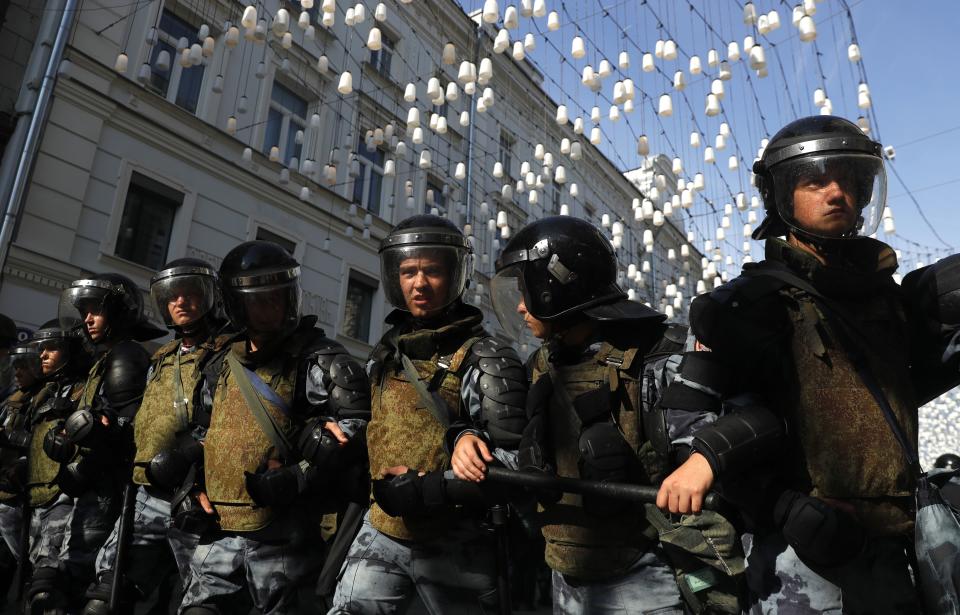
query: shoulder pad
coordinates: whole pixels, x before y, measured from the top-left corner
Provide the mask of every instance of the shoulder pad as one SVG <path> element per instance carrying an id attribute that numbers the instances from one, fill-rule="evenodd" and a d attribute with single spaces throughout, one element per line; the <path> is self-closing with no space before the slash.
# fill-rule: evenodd
<path id="1" fill-rule="evenodd" d="M 689 313 L 690 327 L 697 340 L 711 349 L 723 352 L 733 351 L 735 355 L 760 357 L 752 351 L 766 349 L 773 340 L 785 334 L 788 330 L 784 308 L 776 292 L 785 285 L 778 280 L 761 277 L 746 277 L 742 276 L 707 294 L 696 297 L 691 304 Z"/>
<path id="2" fill-rule="evenodd" d="M 496 357 L 479 357 L 475 364 L 483 375 L 489 375 L 495 377 L 501 377 L 522 382 L 526 382 L 526 371 L 515 352 L 511 355 L 507 355 Z"/>
<path id="3" fill-rule="evenodd" d="M 152 356 L 151 361 L 155 363 L 163 360 L 167 356 L 173 353 L 179 347 L 180 341 L 179 339 L 174 339 L 158 348 Z"/>
<path id="4" fill-rule="evenodd" d="M 351 390 L 369 390 L 369 382 L 365 372 L 362 366 L 348 354 L 342 353 L 335 356 L 330 363 L 329 375 L 330 379 L 336 386 Z"/>
<path id="5" fill-rule="evenodd" d="M 741 275 L 711 291 L 708 295 L 711 299 L 721 305 L 730 305 L 736 308 L 735 304 L 747 304 L 752 303 L 764 297 L 775 293 L 787 284 L 776 278 L 769 276 L 755 276 Z"/>
<path id="6" fill-rule="evenodd" d="M 338 357 L 342 355 L 350 356 L 345 347 L 341 344 L 327 337 L 321 329 L 314 329 L 314 331 L 318 331 L 320 335 L 312 339 L 308 344 L 304 345 L 303 350 L 305 355 L 315 356 L 322 369 L 326 372 L 329 372 L 334 361 Z"/>
<path id="7" fill-rule="evenodd" d="M 103 365 L 103 393 L 112 408 L 122 416 L 131 416 L 135 408 L 131 412 L 131 407 L 134 402 L 138 402 L 146 386 L 146 376 L 150 362 L 150 357 L 146 350 L 136 342 L 128 341 L 123 341 L 114 346 L 106 356 Z"/>
<path id="8" fill-rule="evenodd" d="M 686 343 L 689 330 L 688 326 L 677 324 L 670 324 L 664 333 L 664 337 L 671 342 L 682 345 Z"/>
<path id="9" fill-rule="evenodd" d="M 486 374 L 482 372 L 478 380 L 479 393 L 484 397 L 488 397 L 499 403 L 519 407 L 525 407 L 527 388 L 526 379 L 518 380 Z"/>
<path id="10" fill-rule="evenodd" d="M 472 345 L 471 349 L 471 353 L 481 358 L 492 357 L 514 357 L 519 361 L 518 355 L 512 346 L 493 337 L 484 337 Z"/>

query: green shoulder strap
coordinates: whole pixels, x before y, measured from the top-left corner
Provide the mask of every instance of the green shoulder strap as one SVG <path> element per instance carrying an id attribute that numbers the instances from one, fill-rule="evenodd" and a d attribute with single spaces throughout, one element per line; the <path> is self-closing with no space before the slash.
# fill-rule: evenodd
<path id="1" fill-rule="evenodd" d="M 396 352 L 400 359 L 405 375 L 414 387 L 422 401 L 444 428 L 450 427 L 450 413 L 445 401 L 420 378 L 418 372 L 410 359 L 398 349 Z M 482 338 L 478 337 L 471 337 L 453 354 L 446 363 L 442 358 L 438 362 L 439 369 L 432 382 L 438 383 L 449 372 L 458 373 L 466 355 L 474 344 Z"/>
<path id="2" fill-rule="evenodd" d="M 293 454 L 294 448 L 267 410 L 260 396 L 256 392 L 248 374 L 248 370 L 235 357 L 232 352 L 228 351 L 226 357 L 230 370 L 248 407 L 261 428 L 287 463 L 294 460 Z"/>

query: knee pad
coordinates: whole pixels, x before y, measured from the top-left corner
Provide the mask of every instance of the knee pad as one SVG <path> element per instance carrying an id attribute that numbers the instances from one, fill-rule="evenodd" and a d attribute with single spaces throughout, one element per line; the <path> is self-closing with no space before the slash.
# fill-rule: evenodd
<path id="1" fill-rule="evenodd" d="M 216 608 L 211 606 L 202 605 L 200 606 L 193 606 L 189 607 L 184 610 L 182 615 L 219 615 L 220 611 Z"/>
<path id="2" fill-rule="evenodd" d="M 111 612 L 109 608 L 109 599 L 105 600 L 95 598 L 88 601 L 81 615 L 111 615 Z"/>

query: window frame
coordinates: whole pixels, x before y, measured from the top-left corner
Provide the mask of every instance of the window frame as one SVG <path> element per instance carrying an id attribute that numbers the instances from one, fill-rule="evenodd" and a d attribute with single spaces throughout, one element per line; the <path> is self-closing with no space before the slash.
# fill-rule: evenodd
<path id="1" fill-rule="evenodd" d="M 381 157 L 382 162 L 378 164 L 376 160 L 367 155 L 371 151 L 366 146 L 364 138 L 359 137 L 355 152 L 360 168 L 360 174 L 354 181 L 353 190 L 351 196 L 351 202 L 355 203 L 373 215 L 382 216 L 383 192 L 385 178 L 383 165 L 387 158 L 387 152 L 380 147 L 374 146 L 373 152 Z M 379 177 L 379 195 L 375 208 L 371 207 L 370 191 L 373 183 L 370 178 L 375 174 Z M 358 181 L 361 193 L 358 201 L 357 197 L 357 191 Z"/>
<path id="2" fill-rule="evenodd" d="M 259 230 L 262 229 L 272 234 L 296 244 L 292 255 L 298 262 L 303 263 L 306 246 L 306 242 L 302 236 L 291 232 L 285 228 L 263 218 L 251 216 L 248 220 L 246 238 L 247 242 L 256 240 Z"/>
<path id="3" fill-rule="evenodd" d="M 275 78 L 268 96 L 267 115 L 262 136 L 261 152 L 269 157 L 270 149 L 274 144 L 267 144 L 270 129 L 271 115 L 275 112 L 281 114 L 280 127 L 276 145 L 280 148 L 280 157 L 279 162 L 285 166 L 290 166 L 290 161 L 295 157 L 301 162 L 306 143 L 307 128 L 310 111 L 310 102 Z M 273 97 L 275 88 L 280 88 L 299 101 L 304 103 L 304 117 L 297 116 L 295 110 L 289 109 Z M 295 141 L 295 132 L 298 129 L 304 132 L 304 141 L 298 145 Z M 294 152 L 287 152 L 287 146 L 292 143 Z M 297 125 L 291 132 L 291 125 Z"/>
<path id="4" fill-rule="evenodd" d="M 339 329 L 339 334 L 347 338 L 366 344 L 372 344 L 371 340 L 375 330 L 375 310 L 377 303 L 377 296 L 380 289 L 380 285 L 377 279 L 354 268 L 349 267 L 346 277 L 347 282 L 344 286 L 343 307 L 341 315 L 341 321 L 342 325 Z M 352 283 L 362 287 L 370 293 L 364 299 L 366 311 L 365 317 L 366 323 L 366 338 L 354 336 L 352 332 L 346 331 L 347 319 L 346 312 L 350 295 L 350 290 Z"/>
<path id="5" fill-rule="evenodd" d="M 370 51 L 367 61 L 371 68 L 378 74 L 385 79 L 392 80 L 392 71 L 393 57 L 397 52 L 397 46 L 398 38 L 391 32 L 381 27 L 381 50 L 374 51 Z M 385 63 L 383 58 L 386 58 Z"/>
<path id="6" fill-rule="evenodd" d="M 153 46 L 145 46 L 145 61 L 151 65 L 151 75 L 156 74 L 154 65 L 157 57 L 164 46 L 169 47 L 171 58 L 171 64 L 168 74 L 165 92 L 160 92 L 158 88 L 152 87 L 152 80 L 144 85 L 145 89 L 159 96 L 168 102 L 177 106 L 194 115 L 198 114 L 205 100 L 206 84 L 208 73 L 206 64 L 202 63 L 198 66 L 187 68 L 181 66 L 177 49 L 179 39 L 162 28 L 163 19 L 167 16 L 188 27 L 188 32 L 193 32 L 193 39 L 199 27 L 168 9 L 164 8 L 161 13 L 160 19 L 156 25 L 157 41 Z M 184 71 L 200 68 L 201 74 L 197 97 L 193 110 L 179 103 L 178 99 Z"/>
<path id="7" fill-rule="evenodd" d="M 447 214 L 449 205 L 448 201 L 448 197 L 443 195 L 443 188 L 444 184 L 439 177 L 432 175 L 427 175 L 424 181 L 424 191 L 423 195 L 424 209 L 424 213 L 429 214 L 432 208 L 436 207 L 438 211 L 438 215 L 443 216 Z M 427 196 L 429 190 L 433 190 L 434 196 L 434 200 L 432 203 L 427 201 Z"/>
<path id="8" fill-rule="evenodd" d="M 516 138 L 505 129 L 501 129 L 498 148 L 497 160 L 501 163 L 503 167 L 504 179 L 506 179 L 513 184 L 512 163 L 513 165 L 513 149 L 516 144 Z M 501 183 L 508 183 L 507 180 Z"/>

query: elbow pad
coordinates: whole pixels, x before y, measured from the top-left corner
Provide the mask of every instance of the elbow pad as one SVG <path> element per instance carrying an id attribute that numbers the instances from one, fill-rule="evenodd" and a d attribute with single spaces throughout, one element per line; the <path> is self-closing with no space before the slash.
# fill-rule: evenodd
<path id="1" fill-rule="evenodd" d="M 492 338 L 486 338 L 474 343 L 471 351 L 476 358 L 475 366 L 479 373 L 477 383 L 477 392 L 480 396 L 481 414 L 481 426 L 490 437 L 492 446 L 509 450 L 515 450 L 519 447 L 521 438 L 526 422 L 526 405 L 528 385 L 526 371 L 515 350 L 511 347 Z"/>
<path id="2" fill-rule="evenodd" d="M 756 464 L 762 464 L 765 458 L 780 447 L 785 431 L 782 420 L 767 409 L 754 406 L 738 409 L 720 418 L 709 426 L 699 430 L 694 435 L 692 448 L 707 458 L 715 475 L 719 477 L 731 473 L 738 473 L 749 469 Z"/>
<path id="3" fill-rule="evenodd" d="M 123 341 L 113 348 L 105 361 L 103 376 L 103 393 L 111 409 L 120 417 L 131 418 L 138 408 L 146 385 L 146 377 L 150 363 L 150 357 L 140 345 L 131 341 Z"/>

